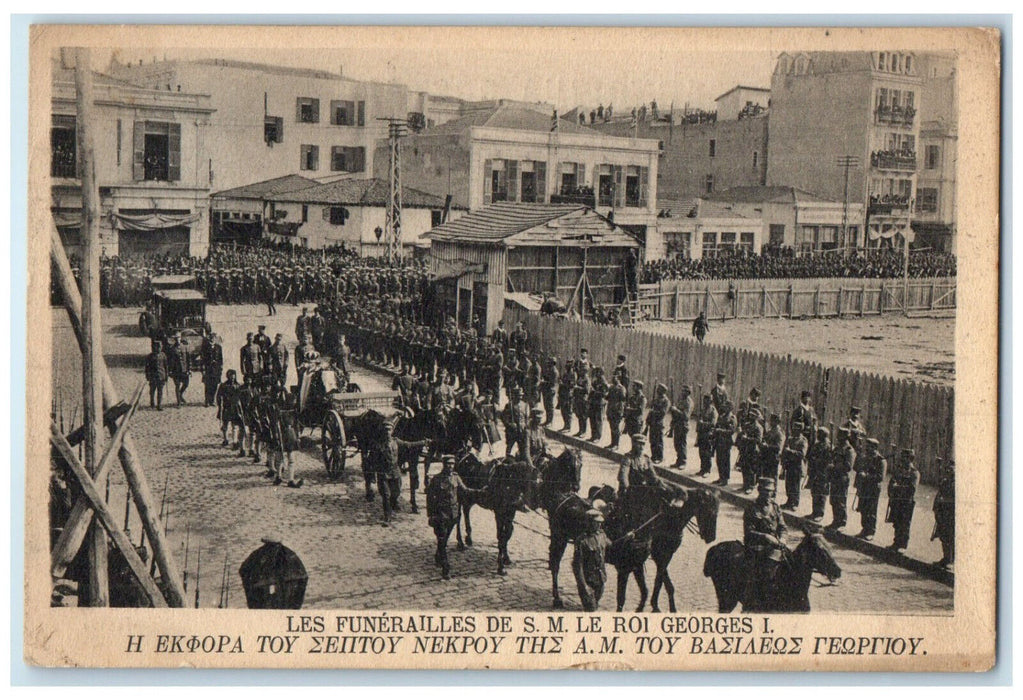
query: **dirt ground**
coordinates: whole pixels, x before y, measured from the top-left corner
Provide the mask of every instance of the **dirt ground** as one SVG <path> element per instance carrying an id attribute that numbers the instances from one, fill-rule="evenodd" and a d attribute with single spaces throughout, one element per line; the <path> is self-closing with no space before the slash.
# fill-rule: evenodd
<path id="1" fill-rule="evenodd" d="M 893 377 L 951 386 L 955 381 L 954 348 L 955 318 L 909 318 L 892 315 L 881 317 L 842 319 L 743 319 L 711 322 L 706 342 L 783 355 L 831 366 L 878 373 Z M 690 337 L 691 323 L 642 322 L 637 327 Z"/>

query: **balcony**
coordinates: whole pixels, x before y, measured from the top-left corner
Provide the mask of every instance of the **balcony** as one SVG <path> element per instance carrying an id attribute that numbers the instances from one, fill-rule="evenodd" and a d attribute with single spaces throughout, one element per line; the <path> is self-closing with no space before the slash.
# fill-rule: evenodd
<path id="1" fill-rule="evenodd" d="M 882 105 L 875 109 L 875 119 L 876 123 L 894 126 L 899 126 L 909 128 L 913 126 L 916 113 L 915 107 L 906 107 Z"/>
<path id="2" fill-rule="evenodd" d="M 880 169 L 907 171 L 915 171 L 917 162 L 916 159 L 916 152 L 912 150 L 902 150 L 898 151 L 888 150 L 882 151 L 874 151 L 871 155 L 871 166 Z"/>
<path id="3" fill-rule="evenodd" d="M 595 208 L 596 204 L 595 195 L 594 191 L 592 187 L 582 187 L 578 188 L 564 188 L 557 194 L 551 194 L 550 201 L 553 204 L 577 204 Z"/>
<path id="4" fill-rule="evenodd" d="M 909 196 L 905 195 L 871 195 L 868 207 L 868 215 L 887 215 L 908 213 L 909 205 Z"/>

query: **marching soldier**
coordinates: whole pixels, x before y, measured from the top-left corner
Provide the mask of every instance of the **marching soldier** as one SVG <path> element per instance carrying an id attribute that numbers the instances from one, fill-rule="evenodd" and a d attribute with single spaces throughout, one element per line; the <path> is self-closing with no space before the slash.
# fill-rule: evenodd
<path id="1" fill-rule="evenodd" d="M 301 314 L 297 317 L 295 327 L 295 336 L 300 340 L 309 337 L 310 329 L 310 318 L 308 312 L 308 307 L 303 307 Z"/>
<path id="2" fill-rule="evenodd" d="M 578 372 L 572 394 L 573 404 L 573 412 L 576 417 L 579 427 L 576 437 L 581 437 L 585 434 L 588 418 L 588 397 L 590 389 L 590 379 L 588 370 L 581 366 L 577 363 Z"/>
<path id="3" fill-rule="evenodd" d="M 236 380 L 237 374 L 235 370 L 229 368 L 226 380 L 218 386 L 215 398 L 217 409 L 217 417 L 221 422 L 221 430 L 223 438 L 222 446 L 240 449 L 244 436 L 244 425 L 241 414 L 239 399 L 239 392 L 241 387 Z M 235 433 L 238 433 L 235 441 Z"/>
<path id="4" fill-rule="evenodd" d="M 781 465 L 785 481 L 786 501 L 780 508 L 794 511 L 799 508 L 800 494 L 804 472 L 803 466 L 808 450 L 808 444 L 803 432 L 803 426 L 799 421 L 790 423 L 790 435 L 784 446 L 781 458 Z"/>
<path id="5" fill-rule="evenodd" d="M 760 451 L 763 440 L 763 428 L 759 422 L 760 412 L 756 410 L 751 411 L 747 409 L 744 413 L 745 420 L 736 439 L 736 443 L 739 453 L 737 467 L 741 472 L 743 480 L 743 489 L 745 494 L 752 494 L 758 478 L 760 469 Z"/>
<path id="6" fill-rule="evenodd" d="M 602 528 L 604 520 L 603 514 L 598 509 L 592 509 L 586 512 L 587 518 L 586 530 L 583 535 L 576 538 L 572 562 L 572 570 L 577 581 L 581 600 L 586 610 L 594 610 L 603 593 L 603 589 L 606 579 L 605 556 L 610 543 Z"/>
<path id="7" fill-rule="evenodd" d="M 703 395 L 703 406 L 697 424 L 697 435 L 696 444 L 700 460 L 700 470 L 697 475 L 705 477 L 711 474 L 713 464 L 715 443 L 714 432 L 718 417 L 717 412 L 710 395 Z"/>
<path id="8" fill-rule="evenodd" d="M 833 451 L 830 442 L 830 434 L 827 428 L 819 427 L 817 431 L 813 445 L 809 448 L 807 455 L 807 485 L 811 492 L 812 504 L 811 519 L 819 523 L 824 517 L 827 499 L 830 492 L 829 472 Z"/>
<path id="9" fill-rule="evenodd" d="M 914 464 L 915 454 L 912 449 L 904 448 L 889 481 L 888 490 L 888 514 L 885 521 L 892 523 L 895 531 L 894 542 L 888 547 L 897 551 L 905 549 L 909 542 L 910 532 L 915 506 L 915 495 L 919 477 L 919 473 Z"/>
<path id="10" fill-rule="evenodd" d="M 721 411 L 714 429 L 715 441 L 715 454 L 719 478 L 715 483 L 722 486 L 727 485 L 730 479 L 731 467 L 731 453 L 734 442 L 734 436 L 737 426 L 731 403 L 726 398 L 721 407 Z"/>
<path id="11" fill-rule="evenodd" d="M 687 465 L 687 441 L 690 417 L 693 409 L 691 395 L 691 388 L 684 384 L 681 388 L 681 398 L 670 408 L 671 420 L 671 426 L 669 430 L 669 436 L 673 438 L 673 445 L 676 456 L 674 468 L 681 469 Z"/>
<path id="12" fill-rule="evenodd" d="M 388 527 L 392 521 L 393 513 L 401 511 L 399 500 L 401 488 L 401 475 L 398 457 L 400 449 L 424 447 L 429 444 L 429 440 L 405 441 L 393 436 L 394 424 L 393 420 L 383 420 L 384 434 L 381 444 L 370 449 L 368 456 L 371 462 L 370 473 L 376 476 L 378 490 L 380 494 L 383 508 L 383 517 L 382 526 Z"/>
<path id="13" fill-rule="evenodd" d="M 289 359 L 289 352 L 286 346 L 283 342 L 283 334 L 277 333 L 273 344 L 267 353 L 269 362 L 268 369 L 268 373 L 277 385 L 283 387 L 287 387 L 287 374 Z"/>
<path id="14" fill-rule="evenodd" d="M 646 419 L 646 429 L 649 433 L 652 463 L 659 464 L 663 461 L 664 435 L 665 420 L 671 408 L 671 402 L 667 395 L 667 386 L 660 382 L 655 389 L 655 395 L 651 403 L 651 407 Z"/>
<path id="15" fill-rule="evenodd" d="M 646 408 L 646 398 L 643 392 L 644 385 L 642 381 L 636 380 L 631 382 L 632 393 L 627 398 L 624 410 L 624 432 L 631 436 L 642 432 L 643 422 L 643 418 Z"/>
<path id="16" fill-rule="evenodd" d="M 217 389 L 220 384 L 223 370 L 223 351 L 220 339 L 216 334 L 210 334 L 205 340 L 203 347 L 203 380 L 205 391 L 205 407 L 215 406 Z"/>
<path id="17" fill-rule="evenodd" d="M 955 554 L 955 475 L 954 462 L 950 461 L 946 467 L 942 467 L 939 459 L 939 481 L 932 508 L 935 520 L 935 524 L 931 540 L 938 538 L 941 542 L 943 557 L 934 565 L 946 568 L 954 564 Z"/>
<path id="18" fill-rule="evenodd" d="M 171 340 L 167 355 L 168 374 L 174 383 L 177 405 L 180 406 L 184 404 L 184 394 L 188 387 L 190 379 L 190 358 L 187 351 L 187 345 L 181 340 L 180 333 L 175 333 Z"/>
<path id="19" fill-rule="evenodd" d="M 547 361 L 541 377 L 541 392 L 545 415 L 544 425 L 548 426 L 552 424 L 555 410 L 555 401 L 559 385 L 559 371 L 557 365 L 558 357 L 550 357 Z"/>
<path id="20" fill-rule="evenodd" d="M 856 452 L 850 441 L 850 433 L 844 428 L 838 428 L 837 439 L 829 469 L 829 489 L 832 512 L 832 522 L 828 525 L 828 529 L 841 529 L 847 524 L 847 497 L 850 479 L 850 473 L 854 468 L 856 457 Z"/>
<path id="21" fill-rule="evenodd" d="M 589 440 L 598 443 L 602 440 L 602 432 L 605 410 L 607 403 L 606 398 L 610 388 L 604 377 L 604 370 L 600 366 L 593 369 L 594 377 L 588 399 L 588 409 L 590 430 L 591 434 Z"/>
<path id="22" fill-rule="evenodd" d="M 707 333 L 709 330 L 709 325 L 705 313 L 701 311 L 698 317 L 694 321 L 692 327 L 692 335 L 697 338 L 698 342 L 703 343 Z"/>
<path id="23" fill-rule="evenodd" d="M 162 402 L 163 390 L 168 378 L 168 360 L 166 355 L 163 351 L 161 341 L 155 339 L 152 343 L 152 352 L 146 357 L 145 370 L 145 375 L 149 385 L 150 407 L 162 411 Z"/>
<path id="24" fill-rule="evenodd" d="M 479 494 L 483 490 L 476 490 L 468 488 L 455 471 L 456 458 L 452 455 L 443 455 L 441 471 L 430 480 L 426 490 L 428 523 L 434 530 L 437 540 L 437 548 L 434 562 L 442 568 L 442 579 L 450 580 L 450 567 L 447 551 L 447 543 L 452 525 L 460 516 L 460 504 L 464 498 Z"/>
<path id="25" fill-rule="evenodd" d="M 621 383 L 621 374 L 615 373 L 612 377 L 612 383 L 607 392 L 606 416 L 609 425 L 611 442 L 609 447 L 615 451 L 618 447 L 621 435 L 622 423 L 627 392 L 625 386 Z"/>
<path id="26" fill-rule="evenodd" d="M 866 448 L 857 458 L 855 465 L 854 487 L 857 494 L 857 510 L 861 516 L 861 532 L 856 536 L 871 541 L 876 533 L 877 510 L 881 491 L 881 485 L 885 477 L 887 469 L 887 462 L 880 452 L 878 440 L 872 438 L 866 440 Z"/>
<path id="27" fill-rule="evenodd" d="M 518 454 L 520 458 L 525 459 L 527 454 L 526 439 L 526 430 L 529 417 L 529 410 L 522 398 L 522 391 L 520 387 L 514 386 L 509 390 L 510 398 L 502 413 L 502 417 L 505 427 L 505 458 L 510 458 L 513 447 L 518 447 Z"/>
<path id="28" fill-rule="evenodd" d="M 291 488 L 300 488 L 305 481 L 301 479 L 295 480 L 293 454 L 299 447 L 299 437 L 300 427 L 298 421 L 298 413 L 295 396 L 285 390 L 282 385 L 276 388 L 277 397 L 274 403 L 273 418 L 275 422 L 274 428 L 277 434 L 274 436 L 276 471 L 274 482 L 276 486 L 286 479 L 287 486 Z M 287 470 L 286 475 L 284 471 L 285 465 Z"/>
<path id="29" fill-rule="evenodd" d="M 765 476 L 777 480 L 781 455 L 785 441 L 785 436 L 781 428 L 781 420 L 779 414 L 771 414 L 769 420 L 769 426 L 765 432 L 760 452 L 760 476 Z"/>
<path id="30" fill-rule="evenodd" d="M 256 377 L 260 376 L 263 372 L 263 367 L 262 354 L 259 347 L 256 343 L 253 333 L 247 333 L 247 341 L 240 351 L 240 366 L 243 378 Z"/>

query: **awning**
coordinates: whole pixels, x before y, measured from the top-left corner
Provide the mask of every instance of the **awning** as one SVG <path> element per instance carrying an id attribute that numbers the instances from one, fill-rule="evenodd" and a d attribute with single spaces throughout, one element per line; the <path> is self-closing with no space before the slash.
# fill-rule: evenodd
<path id="1" fill-rule="evenodd" d="M 156 212 L 142 215 L 130 215 L 111 212 L 110 217 L 114 228 L 121 230 L 144 231 L 153 231 L 189 225 L 198 221 L 201 215 L 197 213 L 181 215 Z"/>
<path id="2" fill-rule="evenodd" d="M 893 223 L 869 223 L 867 230 L 867 236 L 870 241 L 876 241 L 880 239 L 890 239 L 897 235 L 904 236 L 909 242 L 913 242 L 915 237 L 914 231 L 909 227 L 901 223 L 897 224 Z"/>
<path id="3" fill-rule="evenodd" d="M 436 281 L 454 278 L 460 278 L 467 274 L 483 274 L 486 270 L 486 263 L 473 263 L 463 260 L 451 260 L 437 259 L 437 270 L 434 280 Z"/>

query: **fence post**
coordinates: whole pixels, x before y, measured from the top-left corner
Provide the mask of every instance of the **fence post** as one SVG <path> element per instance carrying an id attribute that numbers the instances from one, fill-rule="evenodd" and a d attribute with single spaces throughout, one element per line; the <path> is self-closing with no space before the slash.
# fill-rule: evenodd
<path id="1" fill-rule="evenodd" d="M 766 311 L 767 295 L 766 286 L 762 286 L 761 311 L 760 317 L 766 317 Z"/>
<path id="2" fill-rule="evenodd" d="M 680 286 L 676 283 L 675 292 L 674 319 L 676 321 L 678 321 L 680 317 Z"/>
<path id="3" fill-rule="evenodd" d="M 815 318 L 820 318 L 820 284 L 819 282 L 814 291 L 814 314 Z"/>
<path id="4" fill-rule="evenodd" d="M 861 317 L 864 317 L 865 298 L 867 286 L 865 282 L 861 292 L 860 302 L 859 315 Z"/>
<path id="5" fill-rule="evenodd" d="M 841 319 L 842 315 L 843 288 L 843 287 L 839 285 L 838 291 L 837 306 L 836 304 L 837 312 L 837 317 Z"/>
<path id="6" fill-rule="evenodd" d="M 885 309 L 885 285 L 883 279 L 880 286 L 879 312 L 879 315 L 884 315 Z"/>
<path id="7" fill-rule="evenodd" d="M 936 280 L 932 279 L 930 289 L 930 299 L 929 308 L 932 310 L 936 307 L 934 306 L 935 302 L 935 281 Z"/>

